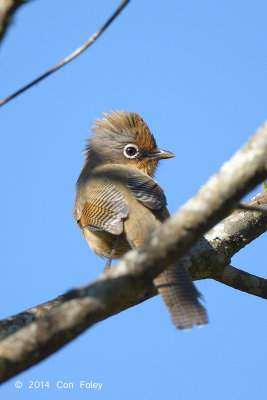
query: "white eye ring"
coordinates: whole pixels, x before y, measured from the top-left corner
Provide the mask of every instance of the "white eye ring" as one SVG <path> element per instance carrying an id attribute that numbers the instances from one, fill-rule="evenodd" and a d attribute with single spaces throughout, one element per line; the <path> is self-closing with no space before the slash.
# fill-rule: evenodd
<path id="1" fill-rule="evenodd" d="M 128 144 L 124 147 L 124 151 L 123 152 L 125 157 L 132 159 L 137 157 L 135 156 L 137 156 L 139 151 L 138 147 L 134 144 Z"/>

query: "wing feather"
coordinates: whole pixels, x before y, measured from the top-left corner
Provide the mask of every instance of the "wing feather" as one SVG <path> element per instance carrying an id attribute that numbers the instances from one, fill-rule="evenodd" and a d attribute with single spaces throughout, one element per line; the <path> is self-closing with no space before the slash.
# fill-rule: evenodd
<path id="1" fill-rule="evenodd" d="M 105 182 L 101 185 L 90 188 L 87 194 L 85 203 L 83 207 L 79 221 L 81 226 L 89 230 L 102 230 L 117 235 L 121 234 L 123 230 L 123 219 L 127 217 L 129 212 L 129 207 L 120 191 L 116 187 L 115 185 L 109 182 Z"/>
<path id="2" fill-rule="evenodd" d="M 127 185 L 136 199 L 148 208 L 154 210 L 158 210 L 166 206 L 167 202 L 163 189 L 159 186 L 155 180 L 148 176 L 144 174 L 136 173 L 132 173 L 128 179 Z"/>

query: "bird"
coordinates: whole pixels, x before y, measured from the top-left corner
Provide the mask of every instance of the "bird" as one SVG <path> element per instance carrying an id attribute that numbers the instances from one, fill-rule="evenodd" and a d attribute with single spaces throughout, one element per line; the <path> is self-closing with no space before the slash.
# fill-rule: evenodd
<path id="1" fill-rule="evenodd" d="M 171 158 L 175 155 L 169 151 L 158 149 L 156 141 L 145 121 L 135 112 L 117 110 L 109 113 L 103 113 L 103 118 L 97 119 L 91 130 L 91 135 L 87 141 L 84 162 L 76 184 L 76 198 L 74 208 L 74 216 L 90 248 L 99 256 L 108 260 L 105 269 L 109 269 L 112 259 L 120 259 L 127 251 L 143 244 L 148 238 L 152 231 L 162 224 L 170 215 L 166 207 L 167 201 L 163 190 L 155 180 L 154 177 L 159 160 Z M 187 270 L 178 263 L 174 263 L 153 280 L 154 284 L 171 314 L 171 320 L 177 329 L 190 329 L 195 325 L 199 327 L 208 323 L 207 313 L 200 301 L 202 296 L 195 286 Z"/>

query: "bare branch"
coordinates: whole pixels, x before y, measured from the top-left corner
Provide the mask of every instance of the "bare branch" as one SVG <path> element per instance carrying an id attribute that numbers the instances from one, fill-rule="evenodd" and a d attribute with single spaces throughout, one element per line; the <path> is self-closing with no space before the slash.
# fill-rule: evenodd
<path id="1" fill-rule="evenodd" d="M 190 275 L 197 279 L 202 279 L 211 278 L 219 281 L 224 269 L 230 264 L 232 256 L 267 230 L 267 215 L 259 212 L 251 211 L 236 210 L 233 213 L 216 225 L 201 239 L 193 246 L 187 254 L 179 260 L 188 268 Z M 247 203 L 249 206 L 260 205 L 267 205 L 267 189 L 266 189 L 253 199 Z M 264 297 L 262 295 L 258 292 L 257 296 Z"/>
<path id="2" fill-rule="evenodd" d="M 173 218 L 168 219 L 163 225 L 154 232 L 145 244 L 127 253 L 116 266 L 102 275 L 92 284 L 84 288 L 77 289 L 68 294 L 69 300 L 50 311 L 45 316 L 14 333 L 0 343 L 0 371 L 1 381 L 5 381 L 19 372 L 35 364 L 67 343 L 90 326 L 124 308 L 126 303 L 132 300 L 140 290 L 144 292 L 151 283 L 152 279 L 178 258 L 184 255 L 194 243 L 200 237 L 217 222 L 227 215 L 245 194 L 267 177 L 267 124 L 264 124 L 246 145 L 234 155 L 232 159 L 223 166 L 218 174 L 212 177 L 204 187 L 175 214 Z"/>
<path id="3" fill-rule="evenodd" d="M 245 212 L 237 210 L 213 228 L 201 239 L 194 245 L 186 255 L 179 260 L 188 269 L 193 280 L 212 278 L 225 284 L 231 285 L 222 279 L 224 268 L 228 267 L 232 256 L 245 246 L 254 240 L 267 230 L 267 215 L 256 212 Z M 69 299 L 69 295 L 61 295 L 55 299 L 29 309 L 18 314 L 0 321 L 0 341 L 13 333 L 32 322 L 42 317 L 48 312 Z M 125 307 L 114 310 L 114 314 L 131 307 L 153 296 L 157 293 L 152 283 L 145 291 L 141 292 L 127 303 L 125 303 Z M 266 189 L 246 204 L 253 207 L 256 204 L 260 206 L 267 205 L 267 190 Z M 257 296 L 265 298 L 265 294 L 259 290 L 257 292 L 253 291 L 248 287 L 247 293 L 251 293 Z M 235 288 L 241 290 L 236 283 Z M 264 281 L 260 286 L 264 287 Z"/>
<path id="4" fill-rule="evenodd" d="M 267 206 L 248 205 L 248 204 L 241 202 L 240 201 L 238 208 L 241 209 L 249 211 L 255 211 L 263 213 L 266 213 L 267 215 Z"/>
<path id="5" fill-rule="evenodd" d="M 217 225 L 195 244 L 187 254 L 179 260 L 188 269 L 193 280 L 212 278 L 234 288 L 260 297 L 265 298 L 266 294 L 266 280 L 251 274 L 244 272 L 243 282 L 246 278 L 246 287 L 241 280 L 234 280 L 234 287 L 232 281 L 224 279 L 224 269 L 227 269 L 231 257 L 241 249 L 259 236 L 267 230 L 267 215 L 259 215 L 255 212 L 245 213 L 237 210 L 227 218 Z M 37 319 L 42 318 L 45 314 L 69 299 L 69 294 L 59 296 L 53 300 L 34 307 L 18 314 L 0 321 L 0 341 Z M 143 291 L 138 291 L 138 294 L 122 306 L 115 309 L 113 315 L 138 304 L 148 299 L 157 294 L 155 286 L 151 284 Z M 265 190 L 247 203 L 248 206 L 259 205 L 267 205 L 267 190 Z M 238 270 L 241 278 L 243 271 Z"/>
<path id="6" fill-rule="evenodd" d="M 27 325 L 37 319 L 42 317 L 49 311 L 61 304 L 66 300 L 66 296 L 62 295 L 53 300 L 34 307 L 18 314 L 7 318 L 1 321 L 0 322 L 0 341 L 6 337 L 14 333 L 23 327 Z"/>
<path id="7" fill-rule="evenodd" d="M 221 272 L 220 276 L 217 272 L 217 277 L 214 279 L 229 286 L 247 293 L 258 296 L 262 298 L 267 299 L 267 279 L 261 278 L 229 265 L 219 271 Z"/>
<path id="8" fill-rule="evenodd" d="M 18 8 L 25 3 L 31 1 L 29 0 L 1 0 L 0 3 L 0 43 L 3 38 L 6 32 L 8 25 L 9 25 L 13 15 Z"/>
<path id="9" fill-rule="evenodd" d="M 2 106 L 12 99 L 30 88 L 53 73 L 61 68 L 74 59 L 82 53 L 96 41 L 100 36 L 107 28 L 129 2 L 131 0 L 124 0 L 118 8 L 113 14 L 99 30 L 95 33 L 81 46 L 63 60 L 56 65 L 34 80 L 20 89 L 9 96 L 0 101 L 0 106 Z"/>
<path id="10" fill-rule="evenodd" d="M 267 230 L 267 216 L 253 212 L 242 212 L 237 210 L 213 228 L 201 239 L 194 245 L 186 255 L 179 260 L 188 269 L 193 280 L 212 278 L 230 286 L 233 286 L 229 280 L 223 279 L 223 270 L 228 267 L 231 257 L 243 247 L 250 243 Z M 1 340 L 37 319 L 42 318 L 45 314 L 69 299 L 69 295 L 61 295 L 55 299 L 34 307 L 18 314 L 0 321 L 0 340 Z M 266 280 L 262 278 L 249 274 L 245 272 L 245 278 L 250 277 L 250 285 L 238 287 L 238 283 L 235 279 L 235 289 L 242 290 L 260 297 L 265 298 L 265 290 Z M 133 297 L 130 302 L 125 303 L 125 307 L 114 310 L 114 314 L 138 304 L 157 294 L 156 288 L 152 284 L 143 291 L 139 291 L 137 296 Z M 264 190 L 253 199 L 246 204 L 253 207 L 254 204 L 263 205 L 267 205 L 267 190 Z M 261 281 L 256 290 L 253 289 L 258 280 Z M 238 270 L 241 275 L 243 271 Z"/>

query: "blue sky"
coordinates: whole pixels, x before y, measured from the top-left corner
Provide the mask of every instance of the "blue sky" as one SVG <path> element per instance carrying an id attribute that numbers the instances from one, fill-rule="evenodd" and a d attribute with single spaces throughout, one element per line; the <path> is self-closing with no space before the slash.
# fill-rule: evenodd
<path id="1" fill-rule="evenodd" d="M 46 301 L 74 287 L 91 281 L 102 272 L 105 262 L 91 252 L 76 225 L 71 213 L 75 195 L 74 187 L 83 159 L 82 152 L 89 129 L 102 112 L 116 109 L 136 111 L 145 119 L 155 136 L 160 147 L 175 152 L 176 158 L 162 161 L 156 178 L 165 191 L 171 213 L 191 197 L 208 178 L 244 144 L 266 117 L 266 42 L 267 32 L 266 15 L 267 7 L 264 1 L 170 1 L 134 0 L 90 50 L 57 73 L 0 109 L 0 159 L 2 196 L 1 201 L 1 258 L 2 274 L 0 317 L 5 317 Z M 210 326 L 186 332 L 176 331 L 171 325 L 168 314 L 158 296 L 97 325 L 44 361 L 7 382 L 1 389 L 2 398 L 9 399 L 85 398 L 100 399 L 154 399 L 178 397 L 182 399 L 247 399 L 263 397 L 266 392 L 266 306 L 264 300 L 240 292 L 213 281 L 196 282 L 205 298 L 210 320 Z M 116 1 L 76 1 L 50 1 L 38 0 L 25 5 L 17 14 L 1 48 L 0 75 L 0 93 L 3 98 L 55 64 L 76 48 L 97 30 L 118 5 Z M 232 265 L 261 276 L 266 273 L 266 234 L 233 257 Z M 103 382 L 101 391 L 77 388 L 81 380 Z M 28 389 L 31 380 L 50 381 L 50 389 Z M 58 380 L 74 383 L 74 390 L 55 389 Z M 13 386 L 16 380 L 22 381 L 24 387 L 19 390 Z M 261 191 L 259 186 L 246 200 Z"/>

